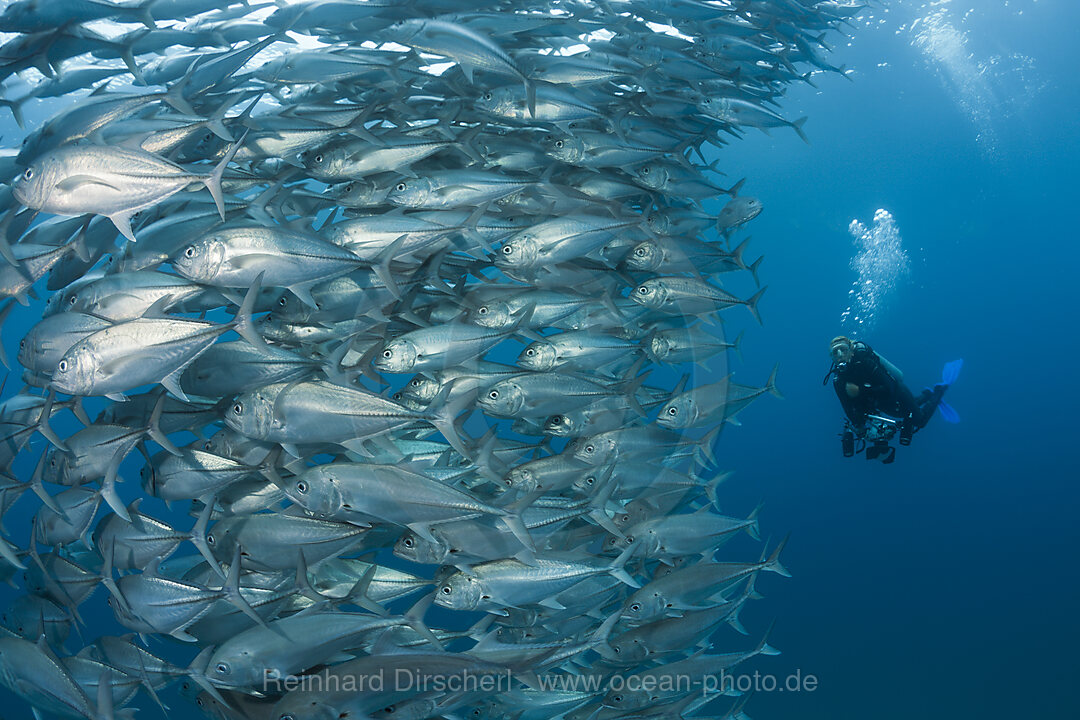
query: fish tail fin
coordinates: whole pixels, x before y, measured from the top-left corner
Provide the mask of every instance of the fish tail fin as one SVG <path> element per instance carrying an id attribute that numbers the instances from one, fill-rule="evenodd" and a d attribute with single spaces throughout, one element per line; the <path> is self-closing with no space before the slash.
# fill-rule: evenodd
<path id="1" fill-rule="evenodd" d="M 103 551 L 103 563 L 101 573 L 102 584 L 125 611 L 130 612 L 130 606 L 120 590 L 113 577 L 113 572 L 115 549 L 115 540 L 107 543 Z"/>
<path id="2" fill-rule="evenodd" d="M 264 619 L 256 613 L 246 599 L 242 596 L 239 586 L 239 575 L 241 567 L 241 547 L 237 542 L 225 583 L 222 589 L 229 602 L 260 626 L 265 628 L 269 627 Z"/>
<path id="3" fill-rule="evenodd" d="M 724 423 L 719 423 L 698 441 L 698 449 L 700 453 L 711 465 L 715 466 L 718 463 L 715 455 L 715 447 L 718 436 L 724 427 Z"/>
<path id="4" fill-rule="evenodd" d="M 426 639 L 439 650 L 444 650 L 443 645 L 424 621 L 423 616 L 434 601 L 434 594 L 424 594 L 403 616 L 410 628 Z M 376 567 L 373 563 L 372 568 Z"/>
<path id="5" fill-rule="evenodd" d="M 59 450 L 66 453 L 70 452 L 66 445 L 52 429 L 49 424 L 55 402 L 55 392 L 50 390 L 49 394 L 39 416 L 36 426 L 37 431 Z"/>
<path id="6" fill-rule="evenodd" d="M 249 131 L 245 130 L 240 139 L 234 143 L 227 153 L 210 174 L 202 181 L 213 198 L 221 219 L 225 221 L 225 213 L 223 192 L 221 187 L 221 183 L 225 170 L 243 144 Z"/>
<path id="7" fill-rule="evenodd" d="M 527 528 L 521 516 L 521 511 L 530 504 L 535 498 L 534 496 L 526 495 L 517 503 L 515 503 L 500 516 L 501 520 L 525 548 L 531 552 L 535 552 L 535 545 Z"/>
<path id="8" fill-rule="evenodd" d="M 391 271 L 391 262 L 400 252 L 409 235 L 405 233 L 398 237 L 378 254 L 376 262 L 372 264 L 372 269 L 397 301 L 401 299 L 401 291 Z"/>
<path id="9" fill-rule="evenodd" d="M 159 445 L 168 452 L 173 455 L 177 456 L 181 455 L 181 451 L 171 442 L 161 429 L 160 424 L 160 420 L 167 395 L 163 391 L 160 395 L 154 407 L 145 432 Z"/>
<path id="10" fill-rule="evenodd" d="M 745 520 L 747 521 L 746 532 L 755 540 L 760 540 L 759 523 L 759 518 L 758 518 L 760 511 L 763 506 L 763 503 L 759 503 Z"/>
<path id="11" fill-rule="evenodd" d="M 743 359 L 741 348 L 741 342 L 743 338 L 745 331 L 741 330 L 736 338 L 733 342 L 731 346 L 734 351 L 741 362 Z"/>
<path id="12" fill-rule="evenodd" d="M 226 576 L 211 552 L 206 537 L 208 527 L 212 514 L 216 498 L 208 497 L 196 522 L 189 534 L 189 540 L 195 547 L 201 556 L 214 571 L 224 580 Z"/>
<path id="13" fill-rule="evenodd" d="M 120 447 L 114 453 L 110 461 L 101 485 L 101 495 L 114 513 L 130 523 L 130 517 L 127 510 L 116 491 L 116 485 L 119 467 L 127 453 L 124 447 Z"/>
<path id="14" fill-rule="evenodd" d="M 266 352 L 267 348 L 266 342 L 256 328 L 251 317 L 254 310 L 254 305 L 262 286 L 264 272 L 260 272 L 245 295 L 231 324 L 233 329 L 245 340 L 257 349 Z"/>
<path id="15" fill-rule="evenodd" d="M 637 549 L 641 541 L 638 539 L 628 545 L 608 566 L 608 572 L 617 579 L 626 584 L 634 588 L 640 588 L 642 585 L 626 572 L 625 565 Z"/>
<path id="16" fill-rule="evenodd" d="M 233 711 L 232 707 L 205 675 L 206 667 L 215 649 L 214 646 L 208 646 L 199 652 L 186 669 L 185 674 L 203 690 L 228 710 Z"/>
<path id="17" fill-rule="evenodd" d="M 588 515 L 596 524 L 619 538 L 626 537 L 607 514 L 606 507 L 618 483 L 612 480 L 612 476 L 615 467 L 614 463 L 609 463 L 603 470 L 603 476 L 600 480 L 601 488 L 589 502 L 591 509 Z"/>
<path id="18" fill-rule="evenodd" d="M 471 407 L 474 401 L 472 393 L 462 393 L 448 402 L 451 390 L 457 381 L 455 380 L 443 386 L 438 394 L 432 401 L 426 414 L 427 418 L 452 446 L 458 452 L 465 458 L 470 459 L 472 450 L 465 442 L 459 430 L 457 416 L 463 411 Z"/>
<path id="19" fill-rule="evenodd" d="M 648 414 L 641 405 L 637 397 L 637 393 L 651 372 L 647 371 L 632 378 L 620 386 L 620 390 L 626 398 L 632 410 L 643 418 Z"/>
<path id="20" fill-rule="evenodd" d="M 776 363 L 769 377 L 764 389 L 779 399 L 784 399 L 783 394 L 776 388 L 776 377 L 779 363 Z"/>
<path id="21" fill-rule="evenodd" d="M 768 644 L 768 639 L 773 629 L 775 623 L 771 623 L 760 641 L 752 653 L 754 655 L 777 655 L 781 654 L 780 651 L 774 648 Z"/>
<path id="22" fill-rule="evenodd" d="M 811 144 L 808 138 L 802 129 L 808 119 L 808 115 L 804 117 L 791 123 L 791 126 L 802 140 L 808 145 Z"/>
<path id="23" fill-rule="evenodd" d="M 761 263 L 764 259 L 764 255 L 760 257 L 752 263 L 746 268 L 751 274 L 756 286 L 760 288 L 760 280 L 758 274 L 758 270 Z"/>
<path id="24" fill-rule="evenodd" d="M 347 596 L 349 602 L 380 616 L 386 616 L 388 613 L 385 608 L 370 597 L 369 592 L 370 587 L 378 568 L 373 562 L 365 571 L 350 590 Z"/>
<path id="25" fill-rule="evenodd" d="M 29 481 L 29 485 L 32 491 L 42 500 L 43 504 L 62 518 L 66 518 L 66 514 L 60 507 L 53 498 L 45 489 L 42 478 L 45 463 L 48 453 L 42 452 Z"/>
<path id="26" fill-rule="evenodd" d="M 25 570 L 27 566 L 19 558 L 16 549 L 4 538 L 0 535 L 0 557 L 2 557 L 12 565 L 17 568 Z M 30 551 L 32 556 L 36 555 L 35 543 L 31 539 L 30 546 Z M 44 571 L 40 558 L 36 558 L 38 566 Z"/>
<path id="27" fill-rule="evenodd" d="M 27 98 L 25 97 L 17 100 L 10 100 L 0 99 L 0 105 L 8 108 L 11 112 L 19 128 L 21 129 L 25 127 L 25 123 L 22 111 L 22 106 Z"/>
<path id="28" fill-rule="evenodd" d="M 757 305 L 765 291 L 769 288 L 765 286 L 744 302 L 746 306 L 754 318 L 762 325 L 764 324 L 757 308 Z"/>
<path id="29" fill-rule="evenodd" d="M 716 511 L 720 512 L 720 506 L 718 494 L 719 485 L 726 481 L 732 474 L 732 470 L 727 472 L 717 473 L 709 480 L 705 484 L 705 490 L 706 496 Z"/>
<path id="30" fill-rule="evenodd" d="M 762 567 L 763 570 L 773 572 L 785 577 L 791 577 L 790 572 L 779 562 L 779 557 L 787 543 L 790 536 L 786 536 L 765 560 Z"/>
<path id="31" fill-rule="evenodd" d="M 740 242 L 730 253 L 730 256 L 733 262 L 741 269 L 750 269 L 745 263 L 743 256 L 748 245 L 752 237 L 747 237 Z"/>

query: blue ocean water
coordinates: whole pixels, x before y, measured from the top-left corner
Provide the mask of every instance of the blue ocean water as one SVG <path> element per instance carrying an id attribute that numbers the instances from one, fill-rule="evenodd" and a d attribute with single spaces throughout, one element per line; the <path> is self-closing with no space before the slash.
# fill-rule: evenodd
<path id="1" fill-rule="evenodd" d="M 783 652 L 755 665 L 783 681 L 795 672 L 817 679 L 814 691 L 758 692 L 747 710 L 753 718 L 1080 717 L 1080 701 L 1074 694 L 1080 592 L 1077 556 L 1079 493 L 1071 454 L 1080 384 L 1072 366 L 1078 342 L 1072 311 L 1072 271 L 1079 258 L 1073 212 L 1080 138 L 1080 91 L 1069 61 L 1080 6 L 1069 0 L 948 0 L 939 3 L 893 2 L 869 12 L 830 59 L 853 69 L 851 83 L 830 74 L 813 78 L 820 88 L 794 87 L 783 112 L 790 118 L 808 115 L 809 148 L 786 130 L 751 134 L 718 153 L 729 179 L 748 178 L 743 192 L 762 198 L 766 211 L 749 225 L 750 257 L 763 252 L 763 328 L 741 312 L 729 312 L 728 337 L 746 329 L 741 360 L 731 358 L 737 381 L 759 385 L 777 361 L 783 401 L 765 397 L 740 415 L 742 426 L 725 429 L 720 446 L 721 465 L 736 472 L 723 488 L 724 510 L 739 516 L 764 500 L 762 524 L 775 540 L 792 533 L 782 560 L 795 577 L 761 582 L 766 600 L 750 605 L 743 620 L 755 630 L 777 620 L 770 642 Z M 938 380 L 944 362 L 963 356 L 967 365 L 947 398 L 964 419 L 955 427 L 935 418 L 890 467 L 840 455 L 841 416 L 832 388 L 820 383 L 828 367 L 827 342 L 841 331 L 864 339 L 900 367 L 915 390 Z M 894 217 L 911 267 L 876 309 L 873 328 L 854 330 L 840 322 L 855 278 L 850 221 L 870 223 L 878 208 Z M 13 322 L 3 329 L 9 355 L 28 326 Z M 4 718 L 30 717 L 22 703 L 4 709 Z M 16 135 L 6 118 L 0 133 Z"/>
<path id="2" fill-rule="evenodd" d="M 1068 1 L 893 3 L 853 33 L 852 43 L 831 58 L 856 70 L 853 83 L 826 76 L 819 91 L 797 87 L 790 93 L 789 117 L 807 114 L 811 149 L 783 133 L 750 135 L 722 153 L 731 177 L 749 176 L 747 192 L 762 197 L 766 210 L 749 226 L 769 290 L 762 304 L 765 327 L 748 331 L 737 377 L 752 373 L 759 382 L 777 359 L 784 401 L 762 400 L 740 415 L 744 426 L 725 430 L 724 457 L 736 472 L 724 496 L 746 508 L 764 498 L 763 523 L 775 533 L 792 532 L 783 560 L 795 578 L 767 585 L 768 599 L 748 610 L 778 620 L 771 640 L 784 654 L 761 661 L 762 672 L 815 674 L 820 683 L 813 693 L 759 693 L 748 710 L 754 718 L 1078 717 L 1076 644 L 1080 637 L 1077 553 L 1080 476 L 1072 459 L 1080 383 L 1072 365 L 1079 346 L 1074 301 L 1076 164 L 1080 158 L 1080 86 L 1068 65 L 1070 28 L 1080 19 L 1080 5 Z M 839 323 L 853 279 L 850 220 L 868 222 L 879 207 L 894 215 L 911 267 L 861 337 L 901 368 L 914 391 L 938 381 L 943 363 L 962 356 L 966 367 L 946 398 L 963 417 L 955 427 L 935 417 L 890 466 L 840 455 L 841 413 L 832 388 L 822 386 L 829 339 L 850 328 Z M 966 39 L 954 56 L 930 57 L 914 41 L 911 22 L 941 8 Z"/>

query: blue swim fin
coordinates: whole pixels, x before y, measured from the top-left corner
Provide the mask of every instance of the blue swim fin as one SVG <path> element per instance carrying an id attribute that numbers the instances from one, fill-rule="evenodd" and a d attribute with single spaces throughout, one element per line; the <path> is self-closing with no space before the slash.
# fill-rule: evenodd
<path id="1" fill-rule="evenodd" d="M 943 401 L 939 401 L 937 408 L 945 421 L 951 424 L 956 424 L 960 422 L 960 418 L 957 412 L 949 405 Z"/>
<path id="2" fill-rule="evenodd" d="M 941 384 L 952 385 L 957 379 L 964 363 L 963 359 L 959 359 L 948 363 L 943 367 Z"/>

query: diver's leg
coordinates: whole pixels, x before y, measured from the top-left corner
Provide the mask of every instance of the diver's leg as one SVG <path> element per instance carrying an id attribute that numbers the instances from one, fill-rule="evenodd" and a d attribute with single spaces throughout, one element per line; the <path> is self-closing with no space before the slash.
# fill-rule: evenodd
<path id="1" fill-rule="evenodd" d="M 933 390 L 928 389 L 924 389 L 917 400 L 917 414 L 912 416 L 917 420 L 916 428 L 920 429 L 925 426 L 933 415 L 937 408 L 947 387 L 946 385 L 936 385 Z"/>

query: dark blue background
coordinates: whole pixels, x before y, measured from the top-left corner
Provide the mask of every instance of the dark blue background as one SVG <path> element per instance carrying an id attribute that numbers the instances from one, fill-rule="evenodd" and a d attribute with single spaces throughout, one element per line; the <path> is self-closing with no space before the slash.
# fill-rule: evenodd
<path id="1" fill-rule="evenodd" d="M 770 287 L 761 307 L 766 326 L 745 338 L 743 382 L 760 382 L 776 359 L 784 402 L 764 398 L 740 416 L 745 426 L 726 430 L 722 445 L 727 465 L 738 471 L 721 496 L 743 509 L 764 498 L 763 529 L 793 534 L 783 558 L 794 579 L 760 584 L 769 597 L 746 614 L 759 628 L 776 617 L 772 641 L 783 653 L 758 665 L 783 677 L 796 669 L 818 676 L 815 693 L 759 694 L 748 709 L 754 718 L 1080 717 L 1076 688 L 1080 593 L 1077 546 L 1080 474 L 1073 459 L 1080 383 L 1076 373 L 1076 204 L 1080 92 L 1073 72 L 1068 31 L 1080 18 L 1077 3 L 1033 2 L 951 4 L 953 19 L 976 7 L 966 24 L 969 50 L 978 58 L 1019 53 L 1031 57 L 1044 89 L 1025 101 L 1014 77 L 990 83 L 999 97 L 988 101 L 997 142 L 993 155 L 977 145 L 977 128 L 899 26 L 917 15 L 918 5 L 893 4 L 884 26 L 854 31 L 854 42 L 831 59 L 857 69 L 854 85 L 834 77 L 792 91 L 787 116 L 809 115 L 810 149 L 789 133 L 753 134 L 720 154 L 731 177 L 749 176 L 745 192 L 763 198 L 765 211 L 748 229 L 766 259 L 760 273 Z M 837 436 L 843 419 L 831 387 L 822 387 L 829 339 L 843 330 L 839 321 L 854 274 L 847 265 L 854 251 L 846 226 L 855 217 L 868 224 L 877 207 L 893 213 L 911 259 L 911 272 L 865 339 L 901 368 L 915 391 L 938 380 L 943 362 L 962 356 L 967 364 L 947 399 L 963 417 L 960 426 L 934 419 L 892 466 L 842 457 Z"/>

